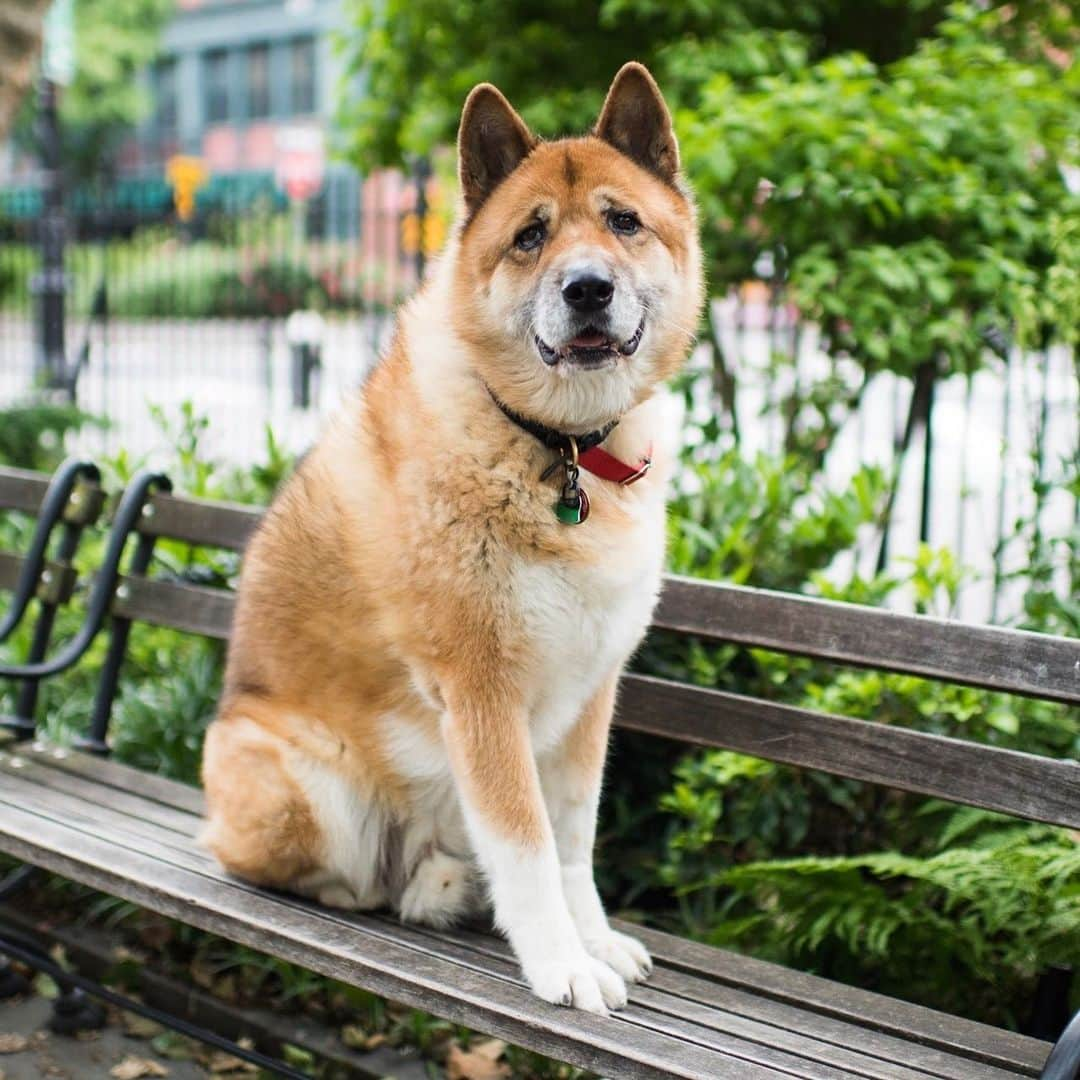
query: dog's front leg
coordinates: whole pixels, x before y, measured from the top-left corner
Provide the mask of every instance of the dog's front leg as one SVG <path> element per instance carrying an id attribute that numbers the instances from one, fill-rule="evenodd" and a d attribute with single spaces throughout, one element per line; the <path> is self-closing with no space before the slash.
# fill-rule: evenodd
<path id="1" fill-rule="evenodd" d="M 593 863 L 596 826 L 602 777 L 619 673 L 613 674 L 587 704 L 577 722 L 558 750 L 541 763 L 541 780 L 557 843 L 564 892 L 571 914 L 586 950 L 618 972 L 627 982 L 639 981 L 648 975 L 653 965 L 646 949 L 637 939 L 611 929 L 595 884 Z"/>
<path id="2" fill-rule="evenodd" d="M 626 1000 L 625 983 L 610 967 L 589 955 L 581 940 L 564 897 L 556 845 L 543 797 L 524 710 L 489 688 L 479 693 L 447 693 L 443 733 L 452 771 L 477 859 L 488 880 L 497 922 L 506 933 L 532 991 L 545 1000 L 598 1013 L 623 1006 Z"/>

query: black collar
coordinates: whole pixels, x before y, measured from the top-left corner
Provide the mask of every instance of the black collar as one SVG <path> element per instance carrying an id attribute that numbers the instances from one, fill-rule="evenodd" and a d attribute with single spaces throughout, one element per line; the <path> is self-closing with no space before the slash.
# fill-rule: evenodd
<path id="1" fill-rule="evenodd" d="M 601 444 L 620 422 L 617 418 L 602 427 L 579 435 L 560 431 L 519 414 L 504 403 L 490 388 L 486 387 L 492 399 L 506 417 L 521 429 L 534 436 L 547 448 L 557 450 L 569 450 L 571 437 L 575 440 L 578 451 L 582 453 Z"/>

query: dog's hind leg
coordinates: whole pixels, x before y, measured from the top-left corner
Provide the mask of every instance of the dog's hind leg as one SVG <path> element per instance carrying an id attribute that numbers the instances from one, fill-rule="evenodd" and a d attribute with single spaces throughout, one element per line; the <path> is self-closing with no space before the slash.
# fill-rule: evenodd
<path id="1" fill-rule="evenodd" d="M 208 822 L 200 838 L 227 871 L 255 883 L 295 891 L 334 907 L 371 908 L 387 901 L 379 871 L 383 815 L 343 777 L 252 717 L 273 707 L 259 701 L 246 710 L 241 701 L 209 727 L 204 748 L 203 779 L 208 801 Z"/>

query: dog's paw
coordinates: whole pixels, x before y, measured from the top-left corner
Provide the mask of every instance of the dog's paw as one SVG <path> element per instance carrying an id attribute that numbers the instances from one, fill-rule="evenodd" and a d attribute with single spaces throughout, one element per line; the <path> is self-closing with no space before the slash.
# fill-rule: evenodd
<path id="1" fill-rule="evenodd" d="M 601 1015 L 607 1015 L 609 1010 L 622 1008 L 628 999 L 624 980 L 607 965 L 583 952 L 568 960 L 552 960 L 525 972 L 526 978 L 532 989 L 542 999 L 557 1005 L 570 1006 Z"/>
<path id="2" fill-rule="evenodd" d="M 602 937 L 584 939 L 583 943 L 589 955 L 611 968 L 628 983 L 643 981 L 652 971 L 652 960 L 644 945 L 631 936 L 609 929 Z"/>
<path id="3" fill-rule="evenodd" d="M 399 901 L 399 912 L 403 920 L 431 925 L 437 928 L 444 927 L 454 922 L 470 908 L 470 868 L 465 861 L 437 850 L 418 864 Z"/>

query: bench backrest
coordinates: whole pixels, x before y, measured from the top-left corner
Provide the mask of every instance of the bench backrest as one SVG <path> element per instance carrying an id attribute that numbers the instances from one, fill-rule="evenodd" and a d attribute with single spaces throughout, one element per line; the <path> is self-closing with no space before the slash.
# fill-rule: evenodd
<path id="1" fill-rule="evenodd" d="M 623 679 L 616 722 L 621 727 L 763 758 L 1058 825 L 1080 829 L 1080 764 L 909 730 L 632 673 Z M 668 576 L 653 623 L 655 629 L 876 670 L 899 673 L 1080 706 L 1080 640 L 892 612 L 856 605 Z M 128 575 L 122 579 L 111 608 L 116 616 L 224 640 L 228 637 L 235 597 L 228 589 Z M 142 535 L 239 552 L 261 518 L 261 511 L 248 507 L 158 494 L 151 497 L 136 527 Z M 0 506 L 29 510 L 43 498 L 49 478 L 0 469 Z M 5 559 L 0 555 L 0 588 L 9 587 Z"/>

